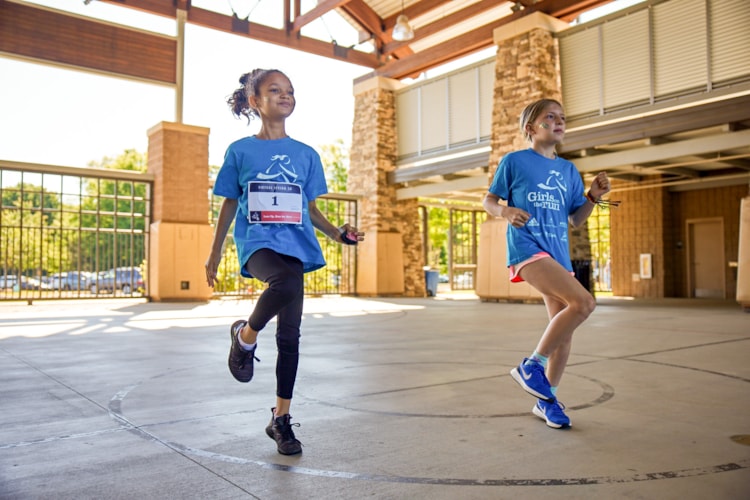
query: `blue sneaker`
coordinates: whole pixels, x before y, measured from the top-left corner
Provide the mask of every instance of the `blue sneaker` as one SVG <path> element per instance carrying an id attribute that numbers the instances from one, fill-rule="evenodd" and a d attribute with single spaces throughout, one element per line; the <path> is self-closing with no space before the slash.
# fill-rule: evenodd
<path id="1" fill-rule="evenodd" d="M 571 427 L 571 422 L 568 416 L 564 412 L 565 406 L 557 400 L 551 403 L 542 400 L 538 400 L 536 405 L 532 409 L 533 414 L 546 421 L 547 426 L 558 429 Z"/>
<path id="2" fill-rule="evenodd" d="M 551 390 L 550 384 L 545 374 L 544 367 L 536 361 L 525 358 L 521 364 L 510 371 L 511 376 L 528 393 L 540 399 L 550 402 L 554 401 L 555 397 Z"/>

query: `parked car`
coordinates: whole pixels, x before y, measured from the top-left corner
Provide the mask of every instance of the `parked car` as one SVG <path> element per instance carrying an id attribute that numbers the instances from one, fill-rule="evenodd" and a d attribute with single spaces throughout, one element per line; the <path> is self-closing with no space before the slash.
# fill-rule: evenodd
<path id="1" fill-rule="evenodd" d="M 13 291 L 24 290 L 51 290 L 50 285 L 41 281 L 36 278 L 32 278 L 24 276 L 21 276 L 19 281 L 13 285 Z"/>
<path id="2" fill-rule="evenodd" d="M 84 290 L 89 288 L 89 277 L 87 273 L 75 271 L 71 271 L 67 272 L 57 273 L 50 275 L 47 281 L 52 290 Z"/>
<path id="3" fill-rule="evenodd" d="M 7 275 L 5 276 L 0 276 L 0 289 L 12 289 L 15 285 L 17 281 L 17 276 Z"/>
<path id="4" fill-rule="evenodd" d="M 145 292 L 145 284 L 139 268 L 133 267 L 121 267 L 100 273 L 95 280 L 90 283 L 89 288 L 92 294 L 103 293 L 101 292 L 113 293 L 119 290 L 124 294 L 128 295 L 134 292 Z"/>

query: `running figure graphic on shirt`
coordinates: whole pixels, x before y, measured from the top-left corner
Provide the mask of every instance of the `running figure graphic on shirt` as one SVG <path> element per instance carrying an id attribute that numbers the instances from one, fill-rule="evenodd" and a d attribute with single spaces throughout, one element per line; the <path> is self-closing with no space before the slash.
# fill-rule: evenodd
<path id="1" fill-rule="evenodd" d="M 564 202 L 564 197 L 568 190 L 561 173 L 555 170 L 550 170 L 545 184 L 540 183 L 536 186 L 542 191 L 535 193 L 529 193 L 529 200 L 535 207 L 546 208 L 556 210 L 560 210 Z M 555 191 L 559 195 L 555 197 Z"/>
<path id="2" fill-rule="evenodd" d="M 271 165 L 263 172 L 257 173 L 257 180 L 274 181 L 283 180 L 283 182 L 295 182 L 298 177 L 288 155 L 279 154 L 271 157 Z"/>
<path id="3" fill-rule="evenodd" d="M 549 171 L 549 175 L 544 183 L 537 183 L 538 192 L 528 192 L 528 201 L 533 207 L 557 211 L 562 210 L 565 203 L 565 195 L 568 189 L 563 176 L 559 171 L 553 169 Z M 531 228 L 537 228 L 541 225 L 534 217 L 528 223 Z M 547 237 L 555 237 L 555 234 L 544 231 Z M 567 234 L 561 235 L 562 241 L 567 241 Z M 552 222 L 554 218 L 550 217 L 548 224 Z"/>

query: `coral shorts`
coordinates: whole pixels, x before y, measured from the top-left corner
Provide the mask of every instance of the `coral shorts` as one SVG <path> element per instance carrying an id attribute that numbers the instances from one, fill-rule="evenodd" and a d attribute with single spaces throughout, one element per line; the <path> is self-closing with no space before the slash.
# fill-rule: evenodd
<path id="1" fill-rule="evenodd" d="M 517 264 L 509 266 L 510 281 L 516 283 L 525 281 L 519 276 L 520 270 L 527 265 L 533 262 L 540 260 L 544 258 L 551 258 L 550 254 L 546 252 L 538 252 L 531 257 Z"/>
<path id="2" fill-rule="evenodd" d="M 550 254 L 542 251 L 535 254 L 530 258 L 515 265 L 510 265 L 509 267 L 510 281 L 514 283 L 522 282 L 524 281 L 519 275 L 520 270 L 525 266 L 533 262 L 540 260 L 544 258 L 551 258 Z M 571 276 L 575 276 L 575 272 L 570 272 Z"/>

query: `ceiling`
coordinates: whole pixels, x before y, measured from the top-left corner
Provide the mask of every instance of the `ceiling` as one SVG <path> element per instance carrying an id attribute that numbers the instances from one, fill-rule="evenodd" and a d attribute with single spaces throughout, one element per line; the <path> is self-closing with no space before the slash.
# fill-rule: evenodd
<path id="1" fill-rule="evenodd" d="M 292 0 L 154 0 L 84 0 L 84 4 L 94 1 L 121 6 L 176 19 L 178 9 L 186 11 L 189 23 L 364 66 L 374 70 L 363 79 L 375 75 L 398 79 L 416 76 L 429 69 L 492 46 L 492 33 L 495 28 L 535 12 L 541 12 L 568 22 L 572 21 L 586 11 L 608 3 L 612 0 L 527 0 L 509 1 L 487 0 Z M 397 18 L 403 11 L 415 29 L 415 37 L 409 41 L 397 42 L 390 36 Z"/>

